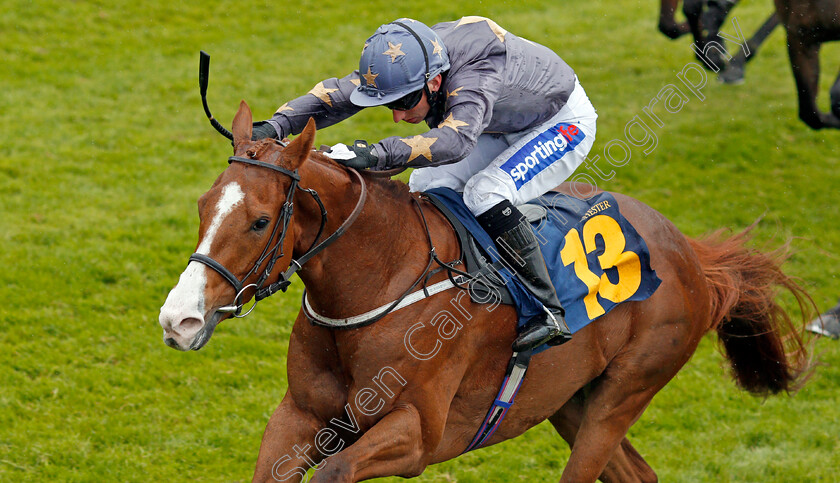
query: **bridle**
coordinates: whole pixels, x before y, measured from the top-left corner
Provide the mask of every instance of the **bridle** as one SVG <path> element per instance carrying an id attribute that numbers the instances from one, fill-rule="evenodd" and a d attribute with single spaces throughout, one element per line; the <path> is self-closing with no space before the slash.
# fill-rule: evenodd
<path id="1" fill-rule="evenodd" d="M 234 317 L 241 318 L 250 314 L 259 301 L 280 291 L 285 292 L 289 285 L 291 276 L 309 260 L 341 236 L 353 223 L 361 212 L 367 196 L 366 185 L 361 175 L 356 170 L 348 169 L 360 181 L 361 189 L 359 198 L 354 209 L 349 216 L 334 233 L 320 243 L 316 245 L 327 222 L 327 212 L 323 203 L 315 190 L 299 187 L 300 176 L 297 170 L 292 171 L 279 166 L 254 159 L 232 155 L 228 160 L 229 164 L 236 162 L 273 170 L 291 178 L 292 182 L 269 239 L 262 252 L 246 275 L 240 279 L 220 263 L 207 255 L 195 253 L 188 258 L 190 262 L 194 261 L 204 264 L 218 273 L 234 287 L 236 294 L 232 304 L 218 308 L 217 312 L 232 313 Z M 286 271 L 279 274 L 277 281 L 264 286 L 277 261 L 284 256 L 283 245 L 294 208 L 294 196 L 298 190 L 310 194 L 320 207 L 321 213 L 321 222 L 319 230 L 309 249 L 298 260 L 292 259 Z M 251 288 L 255 288 L 254 303 L 246 313 L 242 314 L 244 304 L 241 300 L 244 292 Z M 251 276 L 257 274 L 267 259 L 267 267 L 259 276 L 256 282 L 248 284 L 245 283 Z M 271 244 L 280 229 L 278 241 Z"/>

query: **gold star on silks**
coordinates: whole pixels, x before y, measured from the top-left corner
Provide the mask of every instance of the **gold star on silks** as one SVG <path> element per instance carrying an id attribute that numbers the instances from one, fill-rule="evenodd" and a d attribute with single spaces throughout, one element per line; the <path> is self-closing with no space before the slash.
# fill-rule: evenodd
<path id="1" fill-rule="evenodd" d="M 371 70 L 370 65 L 366 74 L 362 74 L 365 79 L 367 84 L 375 88 L 377 87 L 375 80 L 378 75 L 380 74 L 375 74 L 371 72 Z"/>
<path id="2" fill-rule="evenodd" d="M 438 53 L 439 57 L 442 57 L 442 53 L 443 49 L 438 43 L 436 39 L 431 42 L 434 47 L 433 51 L 433 55 Z"/>
<path id="3" fill-rule="evenodd" d="M 476 16 L 468 16 L 461 18 L 455 28 L 464 25 L 482 22 L 486 22 L 492 31 L 502 43 L 504 43 L 504 39 L 507 32 L 492 20 L 484 17 Z"/>
<path id="4" fill-rule="evenodd" d="M 339 90 L 337 89 L 333 89 L 325 88 L 323 82 L 319 82 L 314 88 L 307 93 L 313 95 L 327 104 L 327 105 L 332 106 L 331 99 L 329 93 Z"/>
<path id="5" fill-rule="evenodd" d="M 292 107 L 288 106 L 288 102 L 286 103 L 285 103 L 277 109 L 276 113 L 281 113 L 288 110 L 289 111 L 294 111 L 294 109 Z"/>
<path id="6" fill-rule="evenodd" d="M 396 44 L 396 45 L 389 41 L 388 44 L 390 48 L 381 54 L 391 56 L 391 62 L 394 63 L 397 57 L 401 56 L 406 54 L 400 50 L 402 43 Z"/>
<path id="7" fill-rule="evenodd" d="M 455 119 L 451 112 L 448 117 L 438 126 L 439 128 L 448 127 L 453 129 L 454 131 L 459 132 L 457 128 L 464 126 L 468 126 L 469 124 L 459 120 Z"/>
<path id="8" fill-rule="evenodd" d="M 458 92 L 464 87 L 462 86 L 460 87 L 459 87 L 450 92 L 448 90 L 447 94 L 447 98 L 452 97 L 454 97 L 458 96 Z"/>
<path id="9" fill-rule="evenodd" d="M 411 153 L 408 160 L 409 163 L 418 157 L 423 156 L 430 162 L 432 161 L 432 156 L 430 148 L 432 144 L 434 144 L 438 138 L 426 138 L 421 135 L 417 135 L 407 139 L 400 139 L 411 148 Z"/>
<path id="10" fill-rule="evenodd" d="M 369 45 L 370 44 L 366 42 L 363 47 L 362 53 L 364 53 L 364 52 Z"/>
<path id="11" fill-rule="evenodd" d="M 361 82 L 359 79 L 355 78 L 351 78 L 350 81 L 353 84 L 358 87 L 359 85 L 360 87 Z"/>

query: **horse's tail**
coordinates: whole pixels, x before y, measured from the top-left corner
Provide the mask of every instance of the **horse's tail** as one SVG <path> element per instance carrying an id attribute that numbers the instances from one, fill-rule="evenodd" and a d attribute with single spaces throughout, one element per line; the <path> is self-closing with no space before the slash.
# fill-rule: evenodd
<path id="1" fill-rule="evenodd" d="M 775 394 L 783 390 L 789 393 L 796 391 L 810 376 L 813 366 L 809 351 L 810 345 L 803 341 L 804 327 L 815 306 L 809 295 L 792 279 L 782 272 L 781 265 L 787 258 L 789 243 L 769 254 L 747 247 L 753 225 L 735 236 L 727 236 L 722 229 L 700 240 L 688 240 L 699 258 L 709 289 L 711 304 L 711 323 L 709 330 L 715 329 L 733 369 L 733 374 L 739 386 L 757 395 Z M 795 298 L 801 313 L 801 323 L 795 322 L 775 300 L 778 289 L 785 289 Z"/>

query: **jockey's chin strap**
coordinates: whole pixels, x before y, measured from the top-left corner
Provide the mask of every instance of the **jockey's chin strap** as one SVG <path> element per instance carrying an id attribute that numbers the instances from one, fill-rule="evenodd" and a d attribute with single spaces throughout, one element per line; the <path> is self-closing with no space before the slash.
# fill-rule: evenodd
<path id="1" fill-rule="evenodd" d="M 323 203 L 315 190 L 299 187 L 300 176 L 296 170 L 292 171 L 273 164 L 238 156 L 230 156 L 228 163 L 236 162 L 261 167 L 282 173 L 292 179 L 291 186 L 267 244 L 251 269 L 241 280 L 220 263 L 207 255 L 195 252 L 189 259 L 203 264 L 216 271 L 232 285 L 236 291 L 233 304 L 218 308 L 217 312 L 230 313 L 239 318 L 244 317 L 252 312 L 257 302 L 280 291 L 285 292 L 291 283 L 290 279 L 306 262 L 319 253 L 341 236 L 355 221 L 362 211 L 367 195 L 367 189 L 363 177 L 355 170 L 349 170 L 360 182 L 361 190 L 359 198 L 352 212 L 334 233 L 316 245 L 327 222 L 327 212 Z M 295 194 L 298 189 L 310 194 L 317 203 L 321 211 L 321 223 L 317 234 L 311 246 L 300 258 L 291 260 L 288 269 L 280 274 L 277 281 L 263 287 L 274 268 L 276 262 L 284 256 L 282 247 L 293 212 Z M 255 303 L 246 313 L 242 314 L 244 304 L 241 300 L 244 292 L 253 286 Z M 259 272 L 260 267 L 268 259 L 268 264 L 255 283 L 245 284 L 246 279 Z M 282 229 L 276 243 L 272 246 L 273 241 L 282 224 Z"/>

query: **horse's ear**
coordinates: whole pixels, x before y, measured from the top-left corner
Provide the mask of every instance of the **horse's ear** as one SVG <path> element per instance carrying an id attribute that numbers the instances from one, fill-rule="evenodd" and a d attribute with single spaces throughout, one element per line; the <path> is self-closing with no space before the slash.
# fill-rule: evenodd
<path id="1" fill-rule="evenodd" d="M 296 137 L 290 143 L 284 150 L 285 158 L 291 169 L 297 169 L 308 157 L 313 145 L 316 131 L 315 123 L 314 119 L 310 117 L 303 131 Z"/>
<path id="2" fill-rule="evenodd" d="M 250 109 L 246 102 L 242 100 L 239 108 L 233 120 L 232 129 L 233 138 L 235 149 L 239 147 L 242 142 L 246 142 L 251 140 L 253 127 L 252 118 L 252 114 Z"/>

